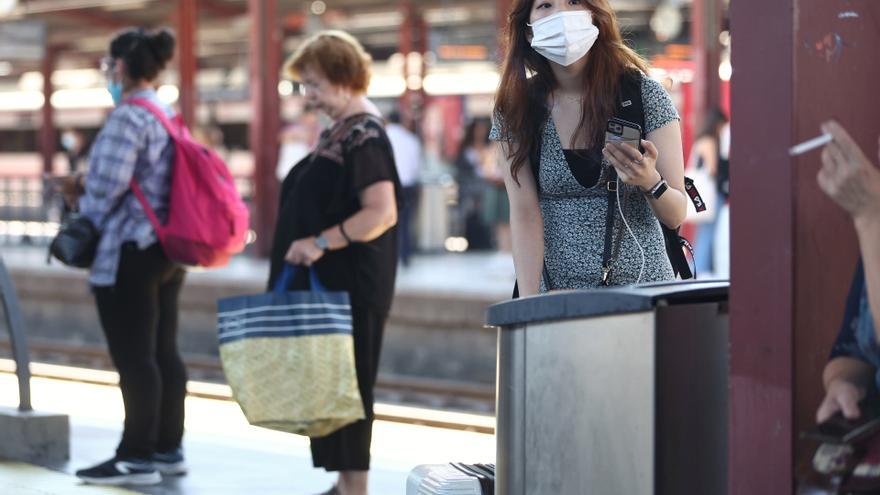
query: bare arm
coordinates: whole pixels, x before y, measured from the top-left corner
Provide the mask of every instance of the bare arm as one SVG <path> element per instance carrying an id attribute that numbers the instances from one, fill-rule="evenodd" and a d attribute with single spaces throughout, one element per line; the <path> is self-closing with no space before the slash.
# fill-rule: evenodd
<path id="1" fill-rule="evenodd" d="M 368 242 L 379 237 L 396 224 L 397 220 L 397 206 L 393 182 L 388 181 L 380 181 L 369 186 L 360 193 L 361 209 L 340 224 L 329 227 L 320 234 L 327 238 L 329 251 L 346 247 L 349 243 L 343 234 L 342 228 L 352 242 Z M 293 241 L 284 259 L 293 264 L 309 266 L 319 259 L 325 254 L 315 243 L 315 237 L 309 237 Z"/>
<path id="2" fill-rule="evenodd" d="M 510 204 L 510 221 L 514 261 L 519 293 L 523 297 L 537 294 L 539 290 L 544 256 L 543 221 L 540 209 L 535 181 L 528 162 L 520 169 L 517 175 L 520 184 L 517 184 L 510 172 L 510 159 L 508 158 L 507 145 L 500 142 L 497 146 L 498 161 L 500 165 Z"/>
<path id="3" fill-rule="evenodd" d="M 833 141 L 827 145 L 822 154 L 823 166 L 817 177 L 820 186 L 834 201 L 851 215 L 859 241 L 861 254 L 863 259 L 869 304 L 873 319 L 875 333 L 880 341 L 880 170 L 871 162 L 845 130 L 834 121 L 822 125 L 823 130 L 833 136 Z"/>
<path id="4" fill-rule="evenodd" d="M 702 164 L 712 177 L 716 177 L 718 164 L 718 144 L 717 140 L 704 136 L 696 141 L 691 154 L 689 158 L 689 162 L 686 169 L 696 169 L 699 160 L 702 159 Z"/>
<path id="5" fill-rule="evenodd" d="M 362 208 L 352 216 L 342 222 L 345 232 L 353 242 L 369 242 L 379 237 L 396 224 L 397 220 L 397 206 L 393 183 L 389 181 L 381 181 L 369 186 L 361 192 L 360 197 Z M 338 226 L 333 226 L 322 232 L 327 239 L 331 249 L 346 246 L 347 242 L 342 235 Z"/>
<path id="6" fill-rule="evenodd" d="M 687 197 L 684 186 L 684 161 L 683 156 L 680 125 L 679 121 L 675 120 L 647 135 L 648 141 L 656 147 L 658 157 L 656 163 L 656 168 L 659 175 L 667 181 L 670 189 L 658 199 L 649 198 L 649 203 L 659 220 L 668 227 L 676 228 L 684 222 L 687 212 Z"/>

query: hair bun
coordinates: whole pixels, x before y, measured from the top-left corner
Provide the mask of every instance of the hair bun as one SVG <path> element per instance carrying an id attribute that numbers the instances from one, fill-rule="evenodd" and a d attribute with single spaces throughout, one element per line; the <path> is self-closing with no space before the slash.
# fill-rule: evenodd
<path id="1" fill-rule="evenodd" d="M 148 42 L 152 50 L 157 55 L 157 60 L 162 65 L 168 62 L 173 56 L 175 45 L 175 36 L 166 28 L 162 28 L 147 36 Z"/>

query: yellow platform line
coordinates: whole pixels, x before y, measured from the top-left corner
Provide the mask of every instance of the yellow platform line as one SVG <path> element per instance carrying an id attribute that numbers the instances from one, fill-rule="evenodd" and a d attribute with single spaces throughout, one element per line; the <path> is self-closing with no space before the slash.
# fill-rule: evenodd
<path id="1" fill-rule="evenodd" d="M 0 492 L 4 495 L 136 495 L 138 493 L 116 487 L 107 487 L 82 484 L 73 476 L 43 468 L 21 463 L 0 461 Z"/>
<path id="2" fill-rule="evenodd" d="M 495 416 L 381 403 L 375 403 L 374 408 L 375 417 L 379 420 L 469 431 L 494 435 L 495 423 Z M 114 386 L 118 384 L 118 376 L 117 372 L 51 364 L 30 362 L 30 372 L 36 377 L 73 381 L 90 384 Z M 196 397 L 210 399 L 232 401 L 232 393 L 228 385 L 193 381 L 189 381 L 187 385 L 188 395 Z M 0 373 L 15 373 L 15 362 L 10 359 L 0 359 Z"/>

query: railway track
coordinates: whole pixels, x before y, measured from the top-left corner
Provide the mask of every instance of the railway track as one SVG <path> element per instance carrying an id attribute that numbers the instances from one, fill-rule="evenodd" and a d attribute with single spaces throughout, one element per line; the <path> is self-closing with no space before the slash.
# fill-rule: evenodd
<path id="1" fill-rule="evenodd" d="M 378 419 L 490 433 L 494 432 L 494 388 L 486 385 L 416 377 L 379 374 L 376 389 L 376 415 Z M 31 371 L 36 376 L 100 384 L 115 384 L 116 376 L 109 355 L 103 346 L 92 344 L 74 344 L 43 340 L 31 340 L 29 344 L 32 364 Z M 183 358 L 189 372 L 191 383 L 189 389 L 191 395 L 220 400 L 232 400 L 224 377 L 221 363 L 218 357 L 184 354 Z M 0 341 L 0 357 L 11 357 L 11 349 L 8 341 Z M 0 371 L 13 372 L 1 366 Z M 10 363 L 6 368 L 14 368 Z"/>

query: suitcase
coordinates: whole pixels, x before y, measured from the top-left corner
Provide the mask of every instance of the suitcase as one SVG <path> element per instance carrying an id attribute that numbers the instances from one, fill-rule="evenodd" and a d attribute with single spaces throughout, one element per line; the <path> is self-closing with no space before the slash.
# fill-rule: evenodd
<path id="1" fill-rule="evenodd" d="M 422 465 L 418 466 L 411 471 L 407 480 L 407 495 L 494 495 L 495 464 L 476 464 L 450 463 L 448 464 Z"/>

